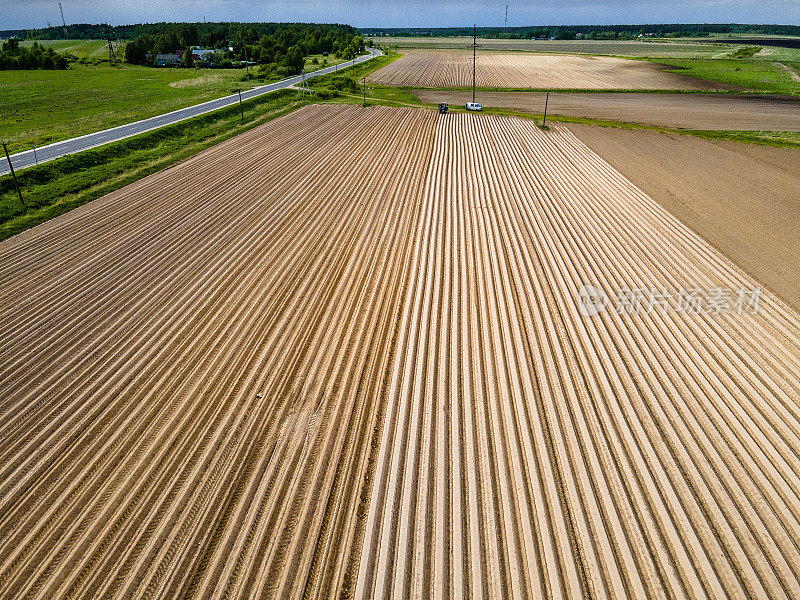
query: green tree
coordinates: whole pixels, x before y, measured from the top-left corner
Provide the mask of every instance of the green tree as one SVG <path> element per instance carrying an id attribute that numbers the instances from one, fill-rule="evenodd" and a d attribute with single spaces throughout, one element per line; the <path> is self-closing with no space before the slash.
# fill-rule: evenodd
<path id="1" fill-rule="evenodd" d="M 191 49 L 187 48 L 184 52 L 182 58 L 182 66 L 189 68 L 194 67 L 194 62 Z"/>

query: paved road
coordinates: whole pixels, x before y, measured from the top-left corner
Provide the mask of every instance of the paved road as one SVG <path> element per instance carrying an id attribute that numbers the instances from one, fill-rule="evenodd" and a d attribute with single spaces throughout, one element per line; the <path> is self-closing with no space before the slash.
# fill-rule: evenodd
<path id="1" fill-rule="evenodd" d="M 11 155 L 12 164 L 15 170 L 21 170 L 39 163 L 47 162 L 56 158 L 120 140 L 235 104 L 239 101 L 239 94 L 234 94 L 153 117 L 51 144 L 36 149 L 36 157 L 32 149 Z M 301 83 L 301 76 L 294 76 L 277 82 L 253 88 L 242 92 L 242 99 L 246 100 Z M 350 65 L 360 63 L 381 55 L 382 51 L 372 48 L 367 48 L 370 54 L 358 57 L 352 61 L 318 70 L 306 75 L 306 79 L 331 73 Z M 0 164 L 0 175 L 11 172 L 3 155 Z"/>

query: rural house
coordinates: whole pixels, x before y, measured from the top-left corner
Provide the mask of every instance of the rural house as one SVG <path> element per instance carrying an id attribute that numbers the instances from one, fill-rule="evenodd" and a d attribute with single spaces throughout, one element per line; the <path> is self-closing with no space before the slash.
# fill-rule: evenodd
<path id="1" fill-rule="evenodd" d="M 175 53 L 166 53 L 162 54 L 156 54 L 155 65 L 158 66 L 177 66 L 181 64 L 181 54 Z"/>

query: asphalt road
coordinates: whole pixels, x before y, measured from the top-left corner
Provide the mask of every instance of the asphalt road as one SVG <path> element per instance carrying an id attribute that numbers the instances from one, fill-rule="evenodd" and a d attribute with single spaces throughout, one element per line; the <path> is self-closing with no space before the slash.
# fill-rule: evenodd
<path id="1" fill-rule="evenodd" d="M 239 101 L 239 94 L 227 96 L 160 115 L 43 146 L 36 148 L 35 155 L 33 150 L 28 150 L 11 155 L 12 164 L 16 171 L 57 158 L 120 140 L 235 104 Z M 302 76 L 294 76 L 277 82 L 253 88 L 241 93 L 242 100 L 246 100 L 301 83 Z M 373 48 L 366 48 L 370 54 L 358 57 L 352 61 L 329 67 L 306 74 L 306 79 L 332 73 L 342 68 L 366 61 L 382 54 L 380 50 Z M 7 161 L 3 155 L 0 164 L 0 175 L 10 173 Z"/>

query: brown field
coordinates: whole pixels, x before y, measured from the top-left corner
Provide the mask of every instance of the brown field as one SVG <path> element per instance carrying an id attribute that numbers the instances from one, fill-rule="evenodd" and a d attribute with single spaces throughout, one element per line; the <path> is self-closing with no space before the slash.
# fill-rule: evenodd
<path id="1" fill-rule="evenodd" d="M 800 312 L 800 234 L 800 149 L 777 148 L 719 140 L 705 140 L 690 136 L 569 124 L 570 129 L 585 143 L 655 200 L 718 248 L 728 257 L 778 294 Z"/>
<path id="2" fill-rule="evenodd" d="M 477 86 L 483 88 L 595 89 L 690 90 L 722 88 L 721 84 L 710 83 L 663 71 L 661 66 L 649 62 L 610 57 L 500 52 L 482 52 L 477 58 L 476 76 Z M 408 50 L 398 59 L 368 76 L 368 80 L 376 84 L 427 87 L 472 87 L 472 53 L 461 50 Z"/>
<path id="3" fill-rule="evenodd" d="M 793 598 L 800 597 L 800 316 L 766 291 L 758 313 L 694 314 L 673 310 L 581 317 L 575 291 L 586 281 L 608 290 L 635 285 L 753 287 L 752 279 L 597 156 L 563 126 L 542 133 L 530 120 L 406 109 L 315 106 L 299 110 L 0 244 L 0 598 L 185 598 Z"/>
<path id="4" fill-rule="evenodd" d="M 548 102 L 548 114 L 646 124 L 670 128 L 718 130 L 779 131 L 800 131 L 800 98 L 764 96 L 681 94 L 605 93 L 551 93 Z M 536 92 L 488 92 L 481 92 L 477 99 L 486 107 L 498 107 L 541 114 L 545 106 L 545 94 Z M 471 99 L 471 92 L 435 90 L 413 90 L 414 94 L 424 102 L 431 103 L 447 102 L 453 105 L 462 105 Z"/>

